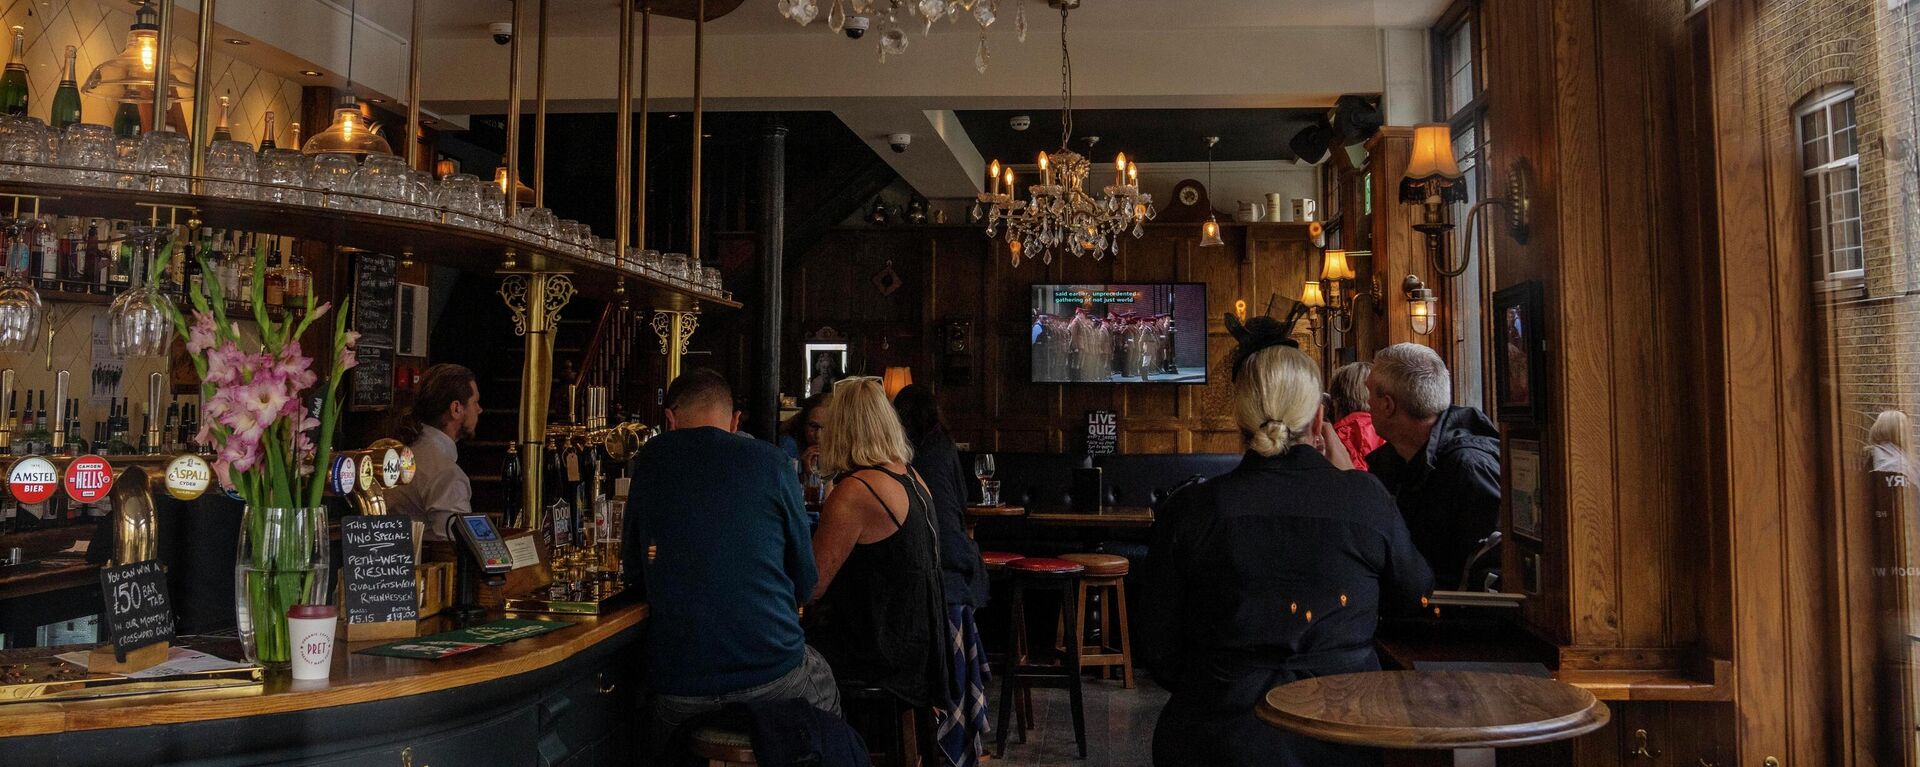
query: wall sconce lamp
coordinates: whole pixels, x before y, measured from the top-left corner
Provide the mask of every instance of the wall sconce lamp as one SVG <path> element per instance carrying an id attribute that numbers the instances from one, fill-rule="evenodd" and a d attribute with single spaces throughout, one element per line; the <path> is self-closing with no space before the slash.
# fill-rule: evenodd
<path id="1" fill-rule="evenodd" d="M 1409 320 L 1411 328 L 1417 335 L 1430 335 L 1437 323 L 1437 299 L 1433 290 L 1429 289 L 1417 275 L 1408 275 L 1403 282 L 1401 288 L 1409 306 Z"/>
<path id="2" fill-rule="evenodd" d="M 1349 255 L 1371 255 L 1364 253 L 1351 253 L 1336 249 L 1324 251 L 1322 271 L 1317 286 L 1317 293 L 1322 302 L 1319 306 L 1320 312 L 1330 319 L 1332 327 L 1344 334 L 1352 329 L 1354 312 L 1360 298 L 1370 298 L 1377 313 L 1380 309 L 1381 296 L 1378 281 L 1370 276 L 1367 291 L 1361 292 L 1357 286 L 1357 277 L 1350 260 Z"/>
<path id="3" fill-rule="evenodd" d="M 1524 159 L 1517 161 L 1508 172 L 1508 196 L 1481 199 L 1468 210 L 1459 248 L 1463 255 L 1457 268 L 1451 265 L 1452 257 L 1443 251 L 1447 235 L 1456 226 L 1448 219 L 1447 204 L 1466 201 L 1469 192 L 1453 150 L 1450 127 L 1442 122 L 1415 126 L 1411 157 L 1400 187 L 1402 204 L 1422 206 L 1421 218 L 1412 227 L 1426 236 L 1428 260 L 1437 274 L 1446 278 L 1457 277 L 1468 269 L 1472 259 L 1473 219 L 1488 205 L 1498 205 L 1508 210 L 1508 232 L 1515 241 L 1524 244 L 1530 234 L 1531 169 Z"/>
<path id="4" fill-rule="evenodd" d="M 900 391 L 913 383 L 911 369 L 907 367 L 889 367 L 884 370 L 883 379 L 883 387 L 889 399 L 893 398 Z"/>

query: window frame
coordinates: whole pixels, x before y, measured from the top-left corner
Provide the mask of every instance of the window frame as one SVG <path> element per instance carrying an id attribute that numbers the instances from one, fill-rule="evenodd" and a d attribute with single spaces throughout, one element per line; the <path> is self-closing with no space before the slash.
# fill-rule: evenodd
<path id="1" fill-rule="evenodd" d="M 1857 107 L 1858 88 L 1850 82 L 1828 86 L 1809 95 L 1794 108 L 1792 118 L 1796 151 L 1795 160 L 1801 182 L 1800 210 L 1807 219 L 1803 234 L 1807 257 L 1817 262 L 1818 284 L 1829 289 L 1862 283 L 1865 279 L 1864 202 L 1861 198 L 1860 177 L 1859 131 Z M 1851 192 L 1858 217 L 1852 219 L 1859 234 L 1860 266 L 1848 269 L 1835 269 L 1832 230 L 1838 221 L 1831 214 L 1832 191 L 1828 184 L 1838 171 L 1851 170 L 1854 178 L 1854 187 Z M 1819 139 L 1826 143 L 1827 162 L 1815 167 L 1806 166 L 1806 148 L 1809 139 L 1804 126 L 1806 118 L 1815 114 L 1823 115 L 1824 127 Z M 1840 157 L 1833 142 L 1840 132 L 1834 121 L 1838 105 L 1854 102 L 1846 112 L 1851 118 L 1850 129 L 1854 137 L 1852 154 Z M 1809 183 L 1818 184 L 1820 199 L 1814 200 L 1805 193 Z"/>

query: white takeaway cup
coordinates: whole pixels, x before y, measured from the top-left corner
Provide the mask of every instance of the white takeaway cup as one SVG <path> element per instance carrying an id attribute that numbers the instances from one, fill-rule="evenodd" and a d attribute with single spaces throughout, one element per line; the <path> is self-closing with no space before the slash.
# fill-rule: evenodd
<path id="1" fill-rule="evenodd" d="M 295 680 L 323 680 L 329 677 L 335 640 L 337 608 L 330 605 L 296 605 L 289 609 L 287 621 L 290 642 L 292 675 Z"/>

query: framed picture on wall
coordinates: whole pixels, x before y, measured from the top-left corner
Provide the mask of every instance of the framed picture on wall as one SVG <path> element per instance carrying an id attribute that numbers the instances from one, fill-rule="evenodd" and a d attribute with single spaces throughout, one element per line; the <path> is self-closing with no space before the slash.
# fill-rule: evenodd
<path id="1" fill-rule="evenodd" d="M 1537 541 L 1541 540 L 1542 496 L 1542 475 L 1540 442 L 1536 440 L 1509 438 L 1504 449 L 1508 466 L 1507 496 L 1511 510 L 1513 535 Z"/>
<path id="2" fill-rule="evenodd" d="M 1494 366 L 1497 417 L 1500 421 L 1524 424 L 1538 424 L 1545 420 L 1547 396 L 1544 389 L 1546 380 L 1545 340 L 1543 288 L 1539 281 L 1528 281 L 1494 292 L 1493 309 L 1496 322 Z"/>

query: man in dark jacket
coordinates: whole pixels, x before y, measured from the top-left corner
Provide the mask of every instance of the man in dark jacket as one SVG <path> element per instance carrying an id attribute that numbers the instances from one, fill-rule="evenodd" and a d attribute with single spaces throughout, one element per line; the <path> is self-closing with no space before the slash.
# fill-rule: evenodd
<path id="1" fill-rule="evenodd" d="M 1419 344 L 1400 343 L 1379 352 L 1368 380 L 1369 403 L 1377 432 L 1387 443 L 1367 456 L 1368 468 L 1394 496 L 1415 544 L 1432 566 L 1439 583 L 1446 588 L 1456 588 L 1481 540 L 1497 529 L 1501 490 L 1500 444 L 1498 430 L 1485 414 L 1475 408 L 1451 406 L 1450 373 L 1436 352 Z"/>

